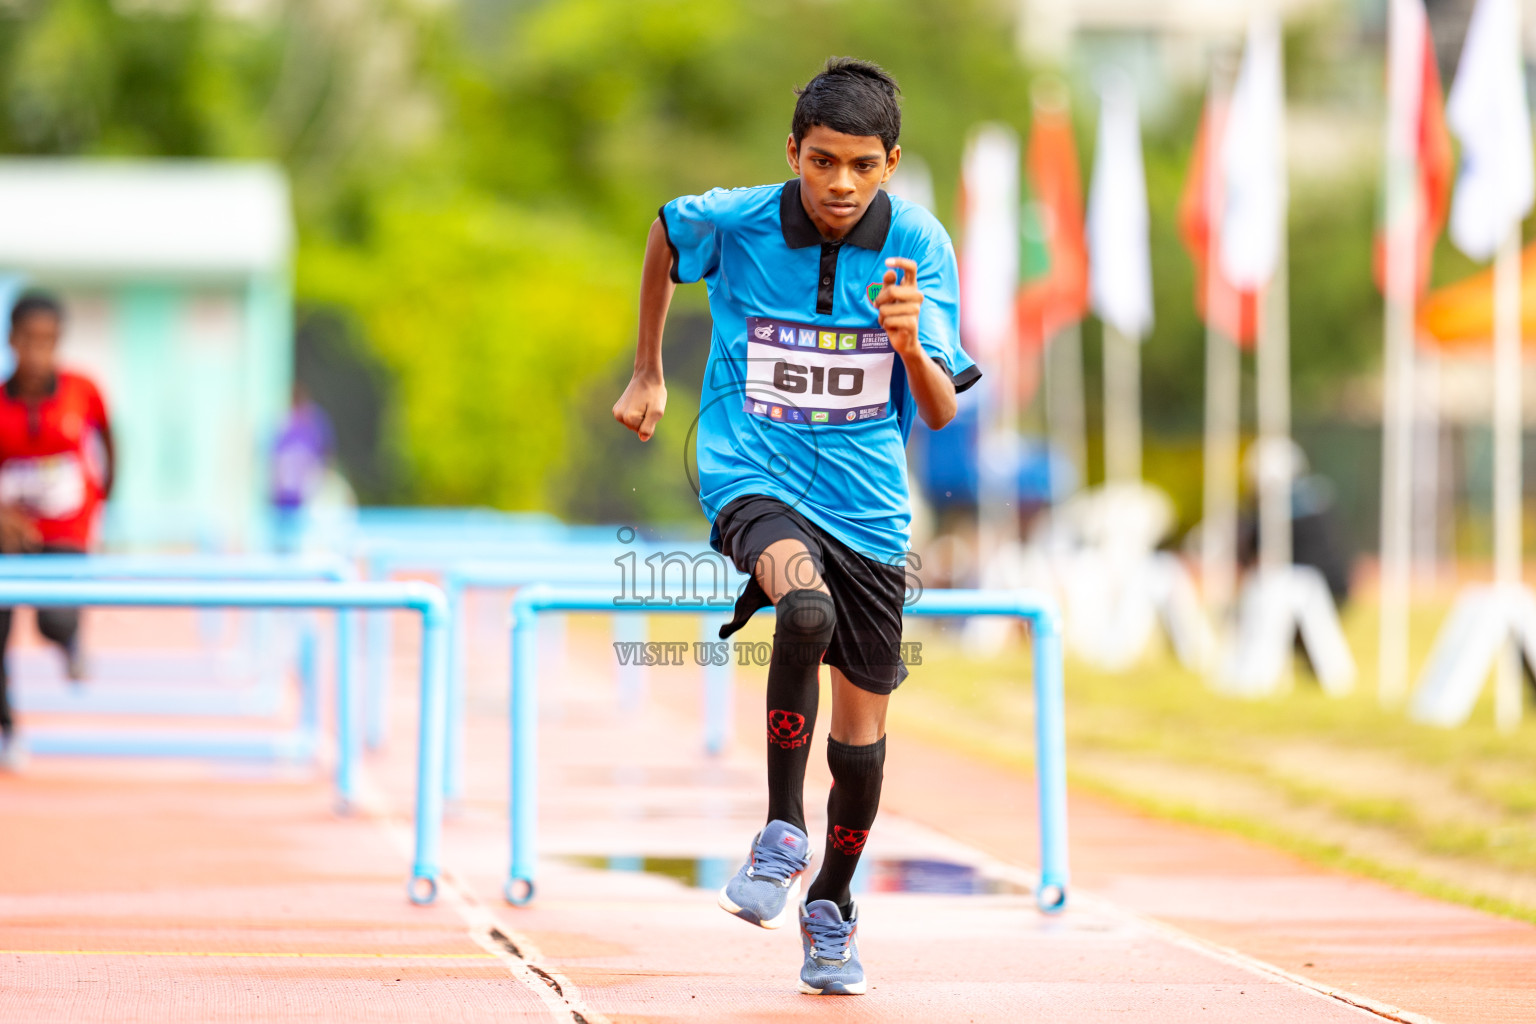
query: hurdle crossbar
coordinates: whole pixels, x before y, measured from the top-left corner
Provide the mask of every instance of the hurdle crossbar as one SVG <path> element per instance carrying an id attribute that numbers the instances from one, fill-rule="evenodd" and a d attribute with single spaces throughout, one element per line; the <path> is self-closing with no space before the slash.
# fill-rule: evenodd
<path id="1" fill-rule="evenodd" d="M 0 556 L 0 579 L 46 580 L 51 579 L 132 580 L 299 581 L 316 580 L 338 582 L 356 580 L 356 572 L 346 560 L 334 555 L 273 556 L 261 555 L 193 555 L 39 554 Z M 306 627 L 300 650 L 300 673 L 303 686 L 303 711 L 300 736 L 284 738 L 256 735 L 240 738 L 230 737 L 208 742 L 182 737 L 159 744 L 158 753 L 192 757 L 305 757 L 313 752 L 318 715 L 318 685 L 315 675 L 314 642 Z M 83 747 L 104 755 L 132 755 L 145 752 L 146 743 L 134 743 L 106 733 L 97 733 L 67 750 L 60 746 L 54 752 L 76 752 Z M 349 615 L 337 617 L 337 671 L 352 672 L 352 649 Z"/>
<path id="2" fill-rule="evenodd" d="M 1032 638 L 1040 855 L 1040 880 L 1035 899 L 1042 912 L 1055 913 L 1065 908 L 1069 879 L 1067 842 L 1062 644 L 1059 612 L 1050 597 L 1028 591 L 928 590 L 903 610 L 906 616 L 941 617 L 1006 616 L 1027 622 Z M 617 606 L 612 590 L 537 584 L 520 589 L 512 603 L 510 838 L 512 859 L 503 895 L 511 905 L 526 905 L 534 896 L 537 855 L 538 796 L 537 777 L 538 703 L 537 624 L 540 613 L 579 611 L 709 614 L 707 609 L 675 605 Z"/>
<path id="3" fill-rule="evenodd" d="M 408 894 L 414 903 L 425 904 L 435 900 L 438 882 L 442 819 L 442 780 L 445 700 L 445 663 L 448 608 L 441 588 L 423 582 L 365 583 L 174 581 L 27 580 L 0 579 L 0 607 L 18 605 L 38 607 L 78 606 L 333 609 L 345 620 L 356 610 L 405 610 L 420 613 L 422 624 L 420 714 L 415 821 L 415 854 Z M 337 672 L 338 790 L 344 803 L 350 801 L 354 790 L 355 735 L 352 685 L 345 664 Z M 351 645 L 345 632 L 337 656 L 344 659 Z"/>
<path id="4" fill-rule="evenodd" d="M 514 589 L 536 584 L 563 585 L 596 585 L 613 583 L 620 571 L 613 561 L 523 560 L 466 562 L 449 567 L 442 576 L 452 618 L 448 665 L 447 762 L 445 770 L 445 792 L 450 801 L 462 795 L 465 691 L 467 686 L 468 625 L 464 610 L 466 592 L 478 589 Z M 730 666 L 717 672 L 712 665 L 706 673 L 706 698 L 705 747 L 712 755 L 722 751 L 728 726 L 729 699 L 722 689 L 728 690 L 731 680 Z M 731 596 L 719 599 L 705 631 L 728 618 L 734 599 L 735 576 L 719 580 L 718 592 Z M 696 606 L 693 612 L 709 611 Z"/>

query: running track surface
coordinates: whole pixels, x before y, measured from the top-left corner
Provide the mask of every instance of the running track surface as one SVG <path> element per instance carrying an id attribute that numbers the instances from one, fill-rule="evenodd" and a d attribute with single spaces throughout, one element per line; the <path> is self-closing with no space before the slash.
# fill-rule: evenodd
<path id="1" fill-rule="evenodd" d="M 38 758 L 24 777 L 0 777 L 0 1022 L 331 1021 L 1064 1021 L 1536 1021 L 1536 928 L 1317 869 L 1239 839 L 1156 821 L 1078 793 L 1072 799 L 1073 909 L 1045 919 L 1018 888 L 1036 850 L 1029 780 L 893 735 L 881 818 L 865 854 L 873 862 L 934 861 L 973 867 L 1004 890 L 985 896 L 868 891 L 861 896 L 861 944 L 873 991 L 863 999 L 796 995 L 797 935 L 753 929 L 718 910 L 711 893 L 657 873 L 601 869 L 607 857 L 730 858 L 741 856 L 761 817 L 758 689 L 750 679 L 738 686 L 738 745 L 713 761 L 699 750 L 699 682 L 693 670 L 653 671 L 642 710 L 619 709 L 603 633 L 572 626 L 572 655 L 546 688 L 542 745 L 544 857 L 537 902 L 517 911 L 498 898 L 506 865 L 504 659 L 477 661 L 470 698 L 469 791 L 444 836 L 449 878 L 437 905 L 420 909 L 405 902 L 413 725 L 413 641 L 402 619 L 390 746 L 369 761 L 367 807 L 347 819 L 335 816 L 327 782 L 312 768 Z M 190 615 L 98 612 L 91 625 L 104 675 L 114 648 L 136 643 L 188 647 L 196 641 Z M 818 753 L 806 804 L 815 811 L 827 781 Z M 37 713 L 28 721 L 43 728 L 64 720 Z M 22 651 L 22 665 L 47 659 Z"/>

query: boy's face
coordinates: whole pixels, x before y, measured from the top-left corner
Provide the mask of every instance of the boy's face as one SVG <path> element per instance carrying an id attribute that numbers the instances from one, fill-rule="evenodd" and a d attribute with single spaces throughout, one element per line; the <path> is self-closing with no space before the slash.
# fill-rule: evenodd
<path id="1" fill-rule="evenodd" d="M 9 339 L 16 358 L 16 374 L 26 381 L 42 381 L 53 373 L 61 326 L 57 317 L 45 310 L 26 315 L 13 329 Z"/>
<path id="2" fill-rule="evenodd" d="M 891 177 L 901 159 L 899 144 L 887 152 L 879 136 L 852 136 L 818 125 L 812 127 L 798 144 L 791 133 L 787 145 L 787 157 L 790 167 L 801 179 L 801 198 L 811 219 L 825 237 L 841 238 L 857 224 L 883 184 Z"/>

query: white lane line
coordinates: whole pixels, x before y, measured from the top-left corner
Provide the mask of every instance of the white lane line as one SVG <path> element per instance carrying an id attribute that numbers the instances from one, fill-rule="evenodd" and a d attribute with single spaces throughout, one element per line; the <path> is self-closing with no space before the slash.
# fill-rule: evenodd
<path id="1" fill-rule="evenodd" d="M 1070 889 L 1068 912 L 1075 906 L 1081 906 L 1135 928 L 1139 928 L 1171 943 L 1273 981 L 1285 983 L 1317 996 L 1340 1002 L 1379 1018 L 1403 1024 L 1441 1024 L 1435 1019 L 1289 971 L 1257 958 L 1198 936 L 1172 925 L 1079 889 Z M 1038 875 L 975 850 L 978 865 L 983 865 L 986 873 L 1034 890 L 1038 883 Z"/>
<path id="2" fill-rule="evenodd" d="M 585 1006 L 575 985 L 555 969 L 538 963 L 541 958 L 533 943 L 504 924 L 445 868 L 439 879 L 438 898 L 450 905 L 466 924 L 470 940 L 501 962 L 512 976 L 537 995 L 558 1024 L 610 1024 L 608 1019 Z M 356 809 L 372 818 L 408 863 L 413 853 L 413 836 L 402 820 L 393 815 L 364 772 L 358 771 Z"/>

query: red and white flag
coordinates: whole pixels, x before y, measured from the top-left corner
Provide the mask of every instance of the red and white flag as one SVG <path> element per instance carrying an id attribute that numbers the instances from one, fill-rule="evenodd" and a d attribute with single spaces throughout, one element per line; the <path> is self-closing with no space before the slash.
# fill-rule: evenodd
<path id="1" fill-rule="evenodd" d="M 1198 314 L 1217 330 L 1240 344 L 1249 344 L 1255 339 L 1257 323 L 1257 291 L 1239 290 L 1223 273 L 1219 252 L 1221 244 L 1221 212 L 1225 204 L 1224 174 L 1219 156 L 1229 107 L 1223 98 L 1213 95 L 1207 101 L 1198 130 L 1179 210 L 1180 235 L 1196 267 L 1195 303 Z"/>
<path id="2" fill-rule="evenodd" d="M 1413 239 L 1413 270 L 1410 296 L 1422 294 L 1428 284 L 1434 247 L 1446 222 L 1455 163 L 1450 136 L 1446 126 L 1442 85 L 1423 0 L 1392 0 L 1389 12 L 1387 164 L 1387 174 L 1412 173 L 1417 180 L 1401 193 L 1411 201 L 1386 208 L 1374 255 L 1377 285 L 1385 292 L 1389 286 L 1385 250 L 1393 238 L 1406 235 Z"/>

